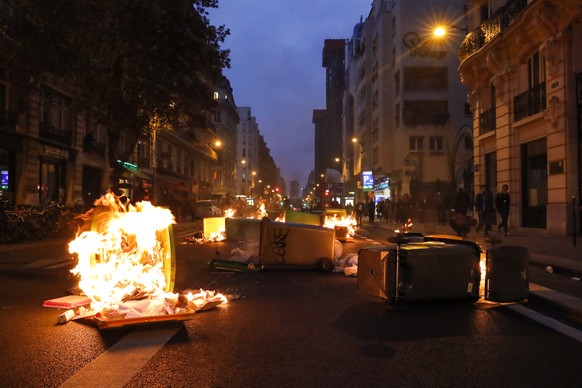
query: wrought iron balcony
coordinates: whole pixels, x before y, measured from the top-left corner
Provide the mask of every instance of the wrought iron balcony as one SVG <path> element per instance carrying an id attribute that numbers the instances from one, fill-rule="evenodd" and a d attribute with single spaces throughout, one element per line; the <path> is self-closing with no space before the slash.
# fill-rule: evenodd
<path id="1" fill-rule="evenodd" d="M 514 121 L 518 121 L 525 118 L 540 112 L 546 109 L 546 87 L 545 82 L 543 82 L 518 95 L 514 99 Z"/>
<path id="2" fill-rule="evenodd" d="M 494 39 L 498 35 L 506 30 L 512 23 L 516 21 L 527 6 L 528 0 L 509 0 L 505 5 L 492 14 L 490 18 L 485 21 L 476 29 L 472 31 L 466 36 L 461 45 L 458 54 L 460 60 L 462 61 L 479 50 L 485 45 Z"/>
<path id="3" fill-rule="evenodd" d="M 481 112 L 479 116 L 479 134 L 481 135 L 496 130 L 496 112 L 494 108 Z"/>

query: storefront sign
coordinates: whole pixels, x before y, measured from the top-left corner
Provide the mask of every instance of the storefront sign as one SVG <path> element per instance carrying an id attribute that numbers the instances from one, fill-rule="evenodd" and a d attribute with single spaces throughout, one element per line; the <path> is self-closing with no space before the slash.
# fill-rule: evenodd
<path id="1" fill-rule="evenodd" d="M 41 155 L 44 156 L 52 158 L 59 159 L 67 160 L 69 156 L 67 151 L 62 149 L 47 145 L 41 145 Z"/>

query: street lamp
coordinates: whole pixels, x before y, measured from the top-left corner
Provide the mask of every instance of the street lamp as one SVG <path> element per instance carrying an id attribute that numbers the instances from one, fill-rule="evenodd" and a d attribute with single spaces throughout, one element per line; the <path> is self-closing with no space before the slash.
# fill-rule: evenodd
<path id="1" fill-rule="evenodd" d="M 445 24 L 447 25 L 440 25 L 436 26 L 433 30 L 433 35 L 437 38 L 441 38 L 445 37 L 450 29 L 457 30 L 463 32 L 466 36 L 468 33 L 468 28 L 466 27 L 458 27 L 460 26 Z"/>

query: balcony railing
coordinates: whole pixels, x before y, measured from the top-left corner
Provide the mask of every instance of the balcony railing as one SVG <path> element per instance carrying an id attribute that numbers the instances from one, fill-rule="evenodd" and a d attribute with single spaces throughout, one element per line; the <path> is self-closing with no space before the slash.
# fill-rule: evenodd
<path id="1" fill-rule="evenodd" d="M 546 93 L 545 82 L 543 82 L 518 95 L 514 99 L 514 121 L 518 121 L 542 111 L 546 109 Z"/>
<path id="2" fill-rule="evenodd" d="M 48 140 L 54 141 L 66 145 L 71 145 L 72 135 L 72 131 L 67 129 L 59 128 L 52 127 L 51 125 L 45 123 L 41 123 L 40 128 L 39 134 L 41 138 Z"/>
<path id="3" fill-rule="evenodd" d="M 496 112 L 494 108 L 482 112 L 479 116 L 479 134 L 481 135 L 496 130 Z"/>
<path id="4" fill-rule="evenodd" d="M 476 29 L 472 31 L 466 36 L 461 45 L 458 54 L 460 60 L 462 61 L 466 58 L 479 50 L 485 45 L 494 39 L 498 35 L 506 30 L 513 22 L 517 20 L 523 11 L 527 6 L 528 0 L 510 0 L 502 7 L 492 14 L 490 18 L 485 21 Z"/>

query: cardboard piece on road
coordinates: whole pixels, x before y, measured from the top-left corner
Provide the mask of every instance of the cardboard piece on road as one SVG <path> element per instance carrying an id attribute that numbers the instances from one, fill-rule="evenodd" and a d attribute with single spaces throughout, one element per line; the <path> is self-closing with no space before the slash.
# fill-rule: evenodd
<path id="1" fill-rule="evenodd" d="M 59 309 L 63 308 L 64 309 L 69 309 L 77 307 L 89 305 L 91 303 L 91 299 L 89 297 L 80 295 L 70 295 L 62 297 L 46 300 L 43 303 L 43 307 L 55 308 Z"/>

